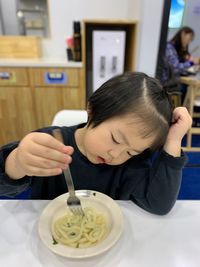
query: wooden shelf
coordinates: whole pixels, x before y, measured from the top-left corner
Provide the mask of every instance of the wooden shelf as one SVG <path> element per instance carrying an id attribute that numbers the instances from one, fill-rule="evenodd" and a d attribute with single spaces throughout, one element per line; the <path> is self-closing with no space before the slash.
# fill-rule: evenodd
<path id="1" fill-rule="evenodd" d="M 28 29 L 35 30 L 43 30 L 45 28 L 43 26 L 39 27 L 30 26 L 26 26 L 27 31 Z"/>
<path id="2" fill-rule="evenodd" d="M 32 13 L 33 12 L 37 12 L 42 13 L 45 11 L 42 9 L 20 9 L 17 11 L 27 12 Z"/>

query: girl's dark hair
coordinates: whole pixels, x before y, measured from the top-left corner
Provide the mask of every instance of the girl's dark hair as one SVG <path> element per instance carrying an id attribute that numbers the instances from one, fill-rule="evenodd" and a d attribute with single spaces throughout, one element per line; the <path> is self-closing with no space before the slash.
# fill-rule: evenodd
<path id="1" fill-rule="evenodd" d="M 185 49 L 182 44 L 181 37 L 182 32 L 186 33 L 187 34 L 192 34 L 192 35 L 194 39 L 195 34 L 193 29 L 187 26 L 185 26 L 180 29 L 179 30 L 170 41 L 174 45 L 179 57 L 179 60 L 184 62 L 185 60 L 185 55 L 188 54 L 189 54 L 188 47 L 188 45 Z"/>
<path id="2" fill-rule="evenodd" d="M 93 93 L 88 102 L 88 127 L 91 126 L 92 128 L 96 127 L 103 122 L 114 117 L 121 117 L 128 114 L 134 114 L 133 118 L 137 118 L 141 119 L 140 121 L 144 127 L 140 134 L 144 139 L 155 134 L 155 141 L 150 148 L 153 150 L 160 148 L 164 143 L 168 132 L 172 117 L 172 107 L 167 94 L 162 87 L 158 80 L 140 72 L 128 72 L 110 79 L 106 82 L 97 90 Z"/>

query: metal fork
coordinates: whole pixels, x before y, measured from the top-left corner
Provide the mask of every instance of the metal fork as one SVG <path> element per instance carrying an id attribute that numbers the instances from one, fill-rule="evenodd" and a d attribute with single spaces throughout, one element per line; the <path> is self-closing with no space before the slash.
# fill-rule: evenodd
<path id="1" fill-rule="evenodd" d="M 81 203 L 80 199 L 76 196 L 74 188 L 74 186 L 70 170 L 70 169 L 69 165 L 68 168 L 63 170 L 63 172 L 68 189 L 69 193 L 69 197 L 67 199 L 67 204 L 69 208 L 74 215 L 79 215 L 83 216 L 84 214 L 81 204 Z M 60 129 L 54 129 L 53 132 L 53 136 L 58 140 L 63 143 L 63 137 Z"/>

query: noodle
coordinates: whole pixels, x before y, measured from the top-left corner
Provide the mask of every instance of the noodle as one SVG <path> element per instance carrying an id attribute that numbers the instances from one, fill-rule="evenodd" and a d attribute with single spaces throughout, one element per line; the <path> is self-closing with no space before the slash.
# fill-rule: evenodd
<path id="1" fill-rule="evenodd" d="M 70 212 L 58 219 L 54 222 L 52 228 L 53 238 L 59 243 L 73 247 L 80 248 L 85 248 L 97 243 L 102 240 L 105 235 L 106 231 L 106 223 L 105 218 L 102 214 L 98 213 L 92 208 L 84 208 L 84 216 L 79 215 L 75 215 Z"/>

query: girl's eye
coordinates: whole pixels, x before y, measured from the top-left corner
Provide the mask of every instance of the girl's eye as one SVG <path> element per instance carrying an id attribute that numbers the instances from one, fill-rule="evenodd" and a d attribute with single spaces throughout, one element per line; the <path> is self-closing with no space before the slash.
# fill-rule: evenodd
<path id="1" fill-rule="evenodd" d="M 111 134 L 112 140 L 115 144 L 119 144 L 121 143 L 117 142 L 113 135 L 114 134 Z"/>
<path id="2" fill-rule="evenodd" d="M 143 152 L 136 151 L 132 151 L 132 152 L 131 154 L 128 150 L 127 153 L 130 157 L 132 157 L 138 155 L 141 153 Z"/>

